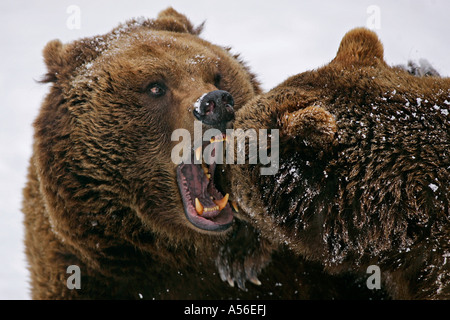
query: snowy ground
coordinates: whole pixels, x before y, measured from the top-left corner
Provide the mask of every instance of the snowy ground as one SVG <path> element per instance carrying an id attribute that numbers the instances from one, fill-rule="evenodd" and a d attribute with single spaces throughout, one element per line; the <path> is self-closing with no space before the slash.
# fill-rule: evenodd
<path id="1" fill-rule="evenodd" d="M 136 16 L 155 17 L 158 12 L 170 5 L 187 15 L 197 25 L 206 20 L 203 37 L 217 44 L 231 46 L 234 52 L 239 52 L 259 78 L 265 89 L 269 89 L 293 74 L 324 65 L 333 58 L 343 35 L 352 27 L 367 26 L 374 28 L 384 44 L 386 61 L 391 64 L 405 63 L 409 59 L 427 58 L 442 75 L 450 76 L 450 25 L 448 21 L 450 2 L 446 0 L 383 1 L 379 0 L 363 1 L 313 1 L 283 0 L 271 1 L 251 0 L 204 1 L 128 0 L 124 1 L 48 0 L 37 1 L 1 0 L 0 5 L 0 43 L 1 47 L 0 72 L 0 259 L 0 299 L 29 299 L 27 271 L 22 240 L 23 236 L 21 205 L 21 190 L 25 182 L 26 169 L 30 154 L 32 133 L 31 124 L 49 87 L 35 83 L 46 72 L 41 57 L 41 50 L 48 41 L 57 38 L 66 42 L 82 37 L 105 33 L 119 23 Z M 80 12 L 79 25 L 73 18 L 72 5 Z"/>

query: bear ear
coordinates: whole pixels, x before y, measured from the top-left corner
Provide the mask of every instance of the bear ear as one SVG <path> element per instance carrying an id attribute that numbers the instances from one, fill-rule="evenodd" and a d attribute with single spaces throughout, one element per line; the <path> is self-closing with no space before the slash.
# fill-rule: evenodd
<path id="1" fill-rule="evenodd" d="M 281 141 L 284 141 L 286 146 L 299 146 L 299 143 L 314 150 L 327 152 L 337 143 L 336 138 L 337 127 L 334 116 L 323 108 L 319 106 L 310 106 L 303 109 L 297 110 L 293 112 L 287 112 L 279 118 L 280 137 Z"/>
<path id="2" fill-rule="evenodd" d="M 199 35 L 201 33 L 204 23 L 199 26 L 195 28 L 190 21 L 185 15 L 181 14 L 172 8 L 170 7 L 159 13 L 157 19 L 154 21 L 155 25 L 158 29 L 177 32 L 190 33 L 195 35 Z"/>
<path id="3" fill-rule="evenodd" d="M 76 68 L 83 64 L 91 61 L 97 57 L 104 49 L 106 45 L 104 39 L 97 36 L 93 38 L 85 38 L 64 45 L 60 40 L 52 40 L 44 47 L 43 54 L 44 61 L 47 67 L 47 71 L 42 80 L 40 80 L 41 83 L 56 82 L 61 80 L 70 78 Z"/>
<path id="4" fill-rule="evenodd" d="M 54 82 L 57 80 L 57 74 L 60 73 L 63 67 L 64 63 L 63 45 L 60 40 L 51 40 L 44 48 L 43 53 L 44 61 L 47 67 L 47 72 L 41 81 L 39 81 L 43 83 Z"/>
<path id="5" fill-rule="evenodd" d="M 348 32 L 342 39 L 336 56 L 332 63 L 336 62 L 348 65 L 357 64 L 362 65 L 373 66 L 383 62 L 384 65 L 384 50 L 382 44 L 375 33 L 365 28 L 357 28 Z"/>

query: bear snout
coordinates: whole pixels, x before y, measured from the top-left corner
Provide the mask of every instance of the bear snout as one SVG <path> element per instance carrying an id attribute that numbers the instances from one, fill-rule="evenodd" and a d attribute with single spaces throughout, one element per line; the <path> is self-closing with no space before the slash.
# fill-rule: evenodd
<path id="1" fill-rule="evenodd" d="M 229 92 L 222 90 L 215 90 L 201 96 L 194 105 L 194 116 L 199 120 L 208 125 L 214 126 L 218 128 L 224 127 L 226 123 L 234 119 L 234 100 L 232 96 Z"/>

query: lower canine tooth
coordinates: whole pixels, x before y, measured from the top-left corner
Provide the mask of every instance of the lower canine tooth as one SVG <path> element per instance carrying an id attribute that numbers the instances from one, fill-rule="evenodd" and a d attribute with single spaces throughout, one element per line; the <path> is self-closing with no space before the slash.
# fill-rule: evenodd
<path id="1" fill-rule="evenodd" d="M 227 203 L 229 198 L 229 194 L 228 193 L 220 200 L 214 200 L 214 204 L 215 203 L 218 205 L 219 209 L 220 210 L 221 210 L 225 207 Z"/>
<path id="2" fill-rule="evenodd" d="M 198 198 L 195 198 L 195 206 L 196 212 L 200 215 L 202 215 L 204 210 L 204 208 L 203 206 L 200 202 Z"/>

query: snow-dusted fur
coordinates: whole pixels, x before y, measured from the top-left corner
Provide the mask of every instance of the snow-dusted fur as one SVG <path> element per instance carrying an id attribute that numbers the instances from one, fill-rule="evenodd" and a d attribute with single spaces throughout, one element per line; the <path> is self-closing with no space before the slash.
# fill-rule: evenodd
<path id="1" fill-rule="evenodd" d="M 234 127 L 242 129 L 280 129 L 280 169 L 274 176 L 260 176 L 260 165 L 229 165 L 228 169 L 232 176 L 231 189 L 246 217 L 270 240 L 288 246 L 300 256 L 319 263 L 332 275 L 348 271 L 363 275 L 371 264 L 380 267 L 382 286 L 394 299 L 449 299 L 450 295 L 450 78 L 415 76 L 401 69 L 388 66 L 383 58 L 383 47 L 376 34 L 365 29 L 355 29 L 346 34 L 333 61 L 321 68 L 293 76 L 269 92 L 253 100 L 237 113 Z"/>

